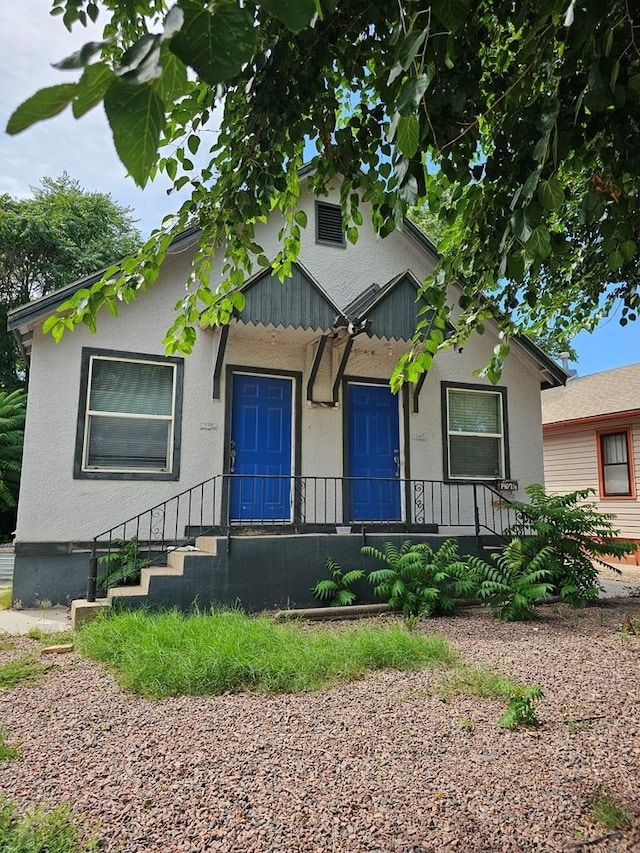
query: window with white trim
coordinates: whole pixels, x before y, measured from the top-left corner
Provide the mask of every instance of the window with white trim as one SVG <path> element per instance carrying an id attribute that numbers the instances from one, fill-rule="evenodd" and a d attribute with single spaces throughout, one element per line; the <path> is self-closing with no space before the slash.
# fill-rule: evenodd
<path id="1" fill-rule="evenodd" d="M 179 410 L 178 397 L 182 365 L 181 360 L 139 355 L 85 351 L 85 363 L 83 367 L 82 428 L 78 443 L 80 459 L 76 461 L 76 473 L 81 476 L 102 475 L 130 475 L 137 478 L 152 477 L 175 478 L 177 474 L 176 434 Z"/>
<path id="2" fill-rule="evenodd" d="M 608 433 L 599 433 L 601 470 L 601 495 L 605 497 L 632 497 L 632 482 L 629 447 L 629 431 L 626 429 L 621 431 Z"/>
<path id="3" fill-rule="evenodd" d="M 453 387 L 447 386 L 444 394 L 446 447 L 445 454 L 446 479 L 494 480 L 506 477 L 505 427 L 504 406 L 506 393 L 501 389 L 496 391 Z"/>

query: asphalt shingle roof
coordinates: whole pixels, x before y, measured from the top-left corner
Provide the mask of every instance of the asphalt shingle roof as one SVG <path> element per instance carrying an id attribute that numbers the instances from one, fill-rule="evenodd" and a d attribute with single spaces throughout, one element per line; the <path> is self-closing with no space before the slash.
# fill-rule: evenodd
<path id="1" fill-rule="evenodd" d="M 542 424 L 548 424 L 640 410 L 640 363 L 571 379 L 565 386 L 548 389 L 542 393 Z"/>

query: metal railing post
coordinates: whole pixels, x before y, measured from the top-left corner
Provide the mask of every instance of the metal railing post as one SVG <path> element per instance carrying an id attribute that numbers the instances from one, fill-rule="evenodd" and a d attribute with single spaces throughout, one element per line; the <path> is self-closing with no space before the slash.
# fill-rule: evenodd
<path id="1" fill-rule="evenodd" d="M 480 548 L 480 519 L 478 502 L 477 491 L 477 484 L 473 483 L 474 516 L 475 531 L 476 543 L 476 547 Z"/>
<path id="2" fill-rule="evenodd" d="M 226 553 L 229 554 L 231 549 L 231 526 L 230 522 L 231 508 L 231 475 L 226 475 L 227 483 L 226 516 L 225 522 L 226 524 Z"/>
<path id="3" fill-rule="evenodd" d="M 97 571 L 98 561 L 96 549 L 96 542 L 94 539 L 92 546 L 91 555 L 89 559 L 89 568 L 87 580 L 87 602 L 92 603 L 96 601 L 97 579 Z"/>

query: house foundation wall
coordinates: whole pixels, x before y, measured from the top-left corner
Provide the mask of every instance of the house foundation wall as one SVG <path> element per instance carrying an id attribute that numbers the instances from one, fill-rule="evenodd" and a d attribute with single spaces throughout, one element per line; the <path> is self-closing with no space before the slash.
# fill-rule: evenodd
<path id="1" fill-rule="evenodd" d="M 382 563 L 361 553 L 362 534 L 307 534 L 232 538 L 229 554 L 220 540 L 219 555 L 193 554 L 185 556 L 183 576 L 155 576 L 151 578 L 148 596 L 120 596 L 113 602 L 116 607 L 162 609 L 175 607 L 188 613 L 196 607 L 206 610 L 212 606 L 241 607 L 248 611 L 312 607 L 320 604 L 310 590 L 318 580 L 329 577 L 325 562 L 329 556 L 344 569 L 363 568 L 366 572 L 382 567 Z M 31 609 L 46 603 L 69 606 L 72 600 L 85 597 L 89 551 L 70 551 L 70 543 L 26 543 L 16 555 L 13 591 L 13 604 Z M 427 542 L 436 549 L 443 543 L 444 537 L 412 533 L 408 534 L 366 534 L 364 542 L 382 550 L 386 541 L 400 547 L 404 541 Z M 459 554 L 487 555 L 478 546 L 474 536 L 458 536 Z M 359 603 L 376 603 L 371 585 L 364 579 L 353 585 Z"/>
<path id="2" fill-rule="evenodd" d="M 212 606 L 240 607 L 248 611 L 316 607 L 319 603 L 310 590 L 318 580 L 329 577 L 325 562 L 329 556 L 344 569 L 363 568 L 366 572 L 383 567 L 382 563 L 361 553 L 362 535 L 307 535 L 298 536 L 242 537 L 232 540 L 230 553 L 225 553 L 221 543 L 220 554 L 216 556 L 189 555 L 185 559 L 183 577 L 155 576 L 151 578 L 148 596 L 118 597 L 114 606 L 128 608 L 142 607 L 156 609 L 175 607 L 187 612 L 196 607 L 206 610 Z M 388 535 L 368 535 L 365 542 L 382 550 L 385 542 L 392 542 L 399 548 L 404 541 L 428 542 L 436 549 L 445 540 L 441 537 L 416 534 Z M 350 587 L 357 593 L 357 603 L 376 603 L 371 585 L 364 579 Z M 475 537 L 458 537 L 460 554 L 479 553 Z"/>
<path id="3" fill-rule="evenodd" d="M 69 606 L 72 600 L 84 597 L 86 593 L 89 555 L 89 551 L 71 551 L 71 543 L 20 543 L 16 548 L 12 590 L 12 607 L 37 608 L 48 602 L 52 606 L 60 605 Z"/>

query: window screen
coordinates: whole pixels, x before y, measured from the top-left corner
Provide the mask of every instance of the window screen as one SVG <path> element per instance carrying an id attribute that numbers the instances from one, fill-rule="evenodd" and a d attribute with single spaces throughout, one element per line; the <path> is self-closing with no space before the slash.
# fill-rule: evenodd
<path id="1" fill-rule="evenodd" d="M 131 471 L 167 473 L 171 471 L 174 433 L 176 366 L 171 363 L 137 361 L 94 356 L 90 358 L 83 455 L 83 470 Z"/>
<path id="2" fill-rule="evenodd" d="M 457 479 L 498 479 L 504 476 L 504 454 L 503 397 L 500 392 L 490 392 L 447 388 L 446 401 L 446 425 L 448 476 Z"/>

